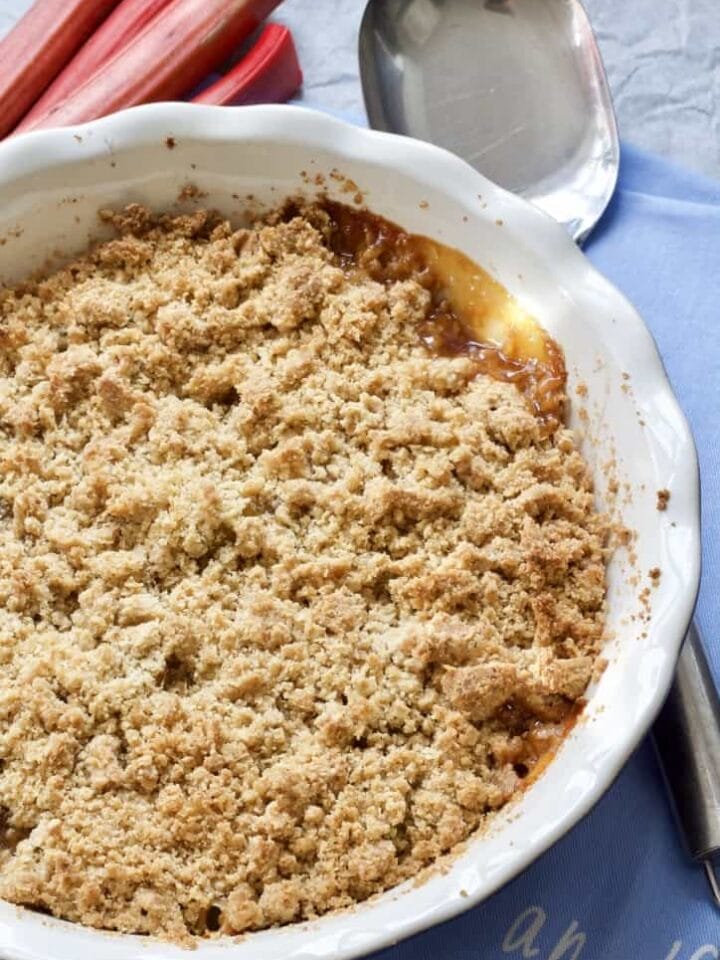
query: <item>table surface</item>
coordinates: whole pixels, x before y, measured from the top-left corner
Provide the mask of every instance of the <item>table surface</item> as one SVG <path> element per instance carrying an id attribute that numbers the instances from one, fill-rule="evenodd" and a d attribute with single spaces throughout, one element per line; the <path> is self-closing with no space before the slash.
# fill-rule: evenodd
<path id="1" fill-rule="evenodd" d="M 715 0 L 584 0 L 600 45 L 611 85 L 622 138 L 701 172 L 720 177 L 720 18 Z M 275 17 L 291 26 L 297 39 L 306 80 L 303 98 L 310 104 L 363 115 L 356 54 L 357 35 L 365 0 L 341 0 L 319 3 L 308 0 L 285 0 Z"/>
<path id="2" fill-rule="evenodd" d="M 617 111 L 622 138 L 700 171 L 720 177 L 720 18 L 715 0 L 583 0 L 601 45 Z M 311 105 L 330 107 L 352 114 L 363 115 L 357 67 L 356 45 L 358 28 L 365 0 L 335 0 L 331 3 L 308 0 L 285 0 L 275 17 L 293 27 L 306 77 L 304 100 Z M 0 0 L 0 5 L 16 6 L 18 1 Z"/>
<path id="3" fill-rule="evenodd" d="M 713 176 L 720 177 L 720 18 L 715 0 L 584 0 L 603 53 L 615 101 L 622 138 Z M 363 115 L 356 56 L 357 29 L 366 0 L 285 0 L 274 18 L 289 24 L 295 33 L 306 78 L 304 100 L 311 105 L 333 108 L 358 116 Z M 30 5 L 30 0 L 0 0 L 0 34 Z"/>

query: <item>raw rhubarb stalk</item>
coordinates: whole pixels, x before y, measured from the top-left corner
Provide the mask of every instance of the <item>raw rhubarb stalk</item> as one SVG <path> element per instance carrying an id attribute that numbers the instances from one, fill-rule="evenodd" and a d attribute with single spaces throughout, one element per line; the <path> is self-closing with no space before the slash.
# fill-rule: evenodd
<path id="1" fill-rule="evenodd" d="M 129 106 L 160 100 L 175 100 L 195 86 L 233 51 L 277 5 L 280 0 L 171 0 L 168 6 L 160 13 L 125 47 L 117 53 L 73 94 L 23 129 L 30 130 L 51 126 L 64 126 L 88 121 Z"/>
<path id="2" fill-rule="evenodd" d="M 248 53 L 222 77 L 193 98 L 194 103 L 222 105 L 229 104 L 246 104 L 284 102 L 294 94 L 302 83 L 302 75 L 293 38 L 289 28 L 276 24 L 268 24 Z"/>
<path id="3" fill-rule="evenodd" d="M 22 132 L 72 94 L 114 55 L 132 41 L 154 17 L 168 5 L 171 0 L 123 0 L 91 36 L 24 117 L 14 132 Z"/>
<path id="4" fill-rule="evenodd" d="M 117 4 L 118 0 L 38 0 L 0 42 L 0 138 L 10 132 L 100 23 Z"/>

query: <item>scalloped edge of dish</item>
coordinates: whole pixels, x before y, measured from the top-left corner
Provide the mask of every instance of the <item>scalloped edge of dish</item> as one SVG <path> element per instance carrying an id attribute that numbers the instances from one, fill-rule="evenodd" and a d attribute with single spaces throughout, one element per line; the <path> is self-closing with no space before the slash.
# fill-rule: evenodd
<path id="1" fill-rule="evenodd" d="M 670 387 L 654 341 L 635 309 L 593 266 L 555 222 L 523 200 L 497 187 L 461 160 L 442 149 L 423 142 L 356 127 L 322 113 L 299 107 L 265 106 L 236 108 L 193 106 L 185 104 L 155 104 L 134 108 L 79 127 L 30 133 L 0 144 L 0 184 L 78 160 L 103 159 L 117 146 L 125 150 L 155 144 L 166 135 L 210 142 L 268 141 L 280 147 L 284 143 L 330 151 L 341 161 L 349 157 L 392 170 L 421 184 L 431 182 L 458 203 L 480 194 L 491 204 L 493 217 L 501 217 L 541 261 L 552 262 L 567 286 L 592 305 L 623 320 L 623 346 L 642 374 L 634 388 L 649 412 L 655 413 L 672 432 L 678 449 L 672 505 L 685 517 L 688 539 L 675 601 L 653 630 L 663 631 L 660 662 L 654 664 L 652 686 L 644 689 L 631 723 L 596 762 L 594 783 L 565 804 L 543 830 L 520 844 L 485 877 L 469 872 L 470 854 L 483 837 L 468 841 L 466 851 L 454 859 L 443 879 L 453 878 L 439 889 L 435 878 L 417 886 L 405 885 L 348 911 L 235 940 L 200 942 L 196 956 L 248 960 L 252 956 L 298 960 L 331 956 L 343 960 L 380 949 L 451 918 L 477 904 L 525 869 L 588 813 L 606 791 L 654 719 L 668 691 L 684 635 L 691 618 L 699 581 L 700 560 L 698 464 L 692 435 Z M 83 949 L 109 960 L 131 960 L 139 951 L 149 960 L 187 957 L 186 950 L 145 938 L 97 931 L 0 903 L 0 949 L 8 960 L 74 960 Z M 418 895 L 433 886 L 429 897 Z M 508 825 L 497 820 L 500 831 Z"/>

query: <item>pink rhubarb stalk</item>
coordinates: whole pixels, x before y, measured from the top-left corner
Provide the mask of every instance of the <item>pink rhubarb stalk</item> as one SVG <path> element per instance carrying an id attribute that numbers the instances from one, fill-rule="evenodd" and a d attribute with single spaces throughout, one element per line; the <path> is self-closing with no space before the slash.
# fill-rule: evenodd
<path id="1" fill-rule="evenodd" d="M 131 41 L 71 95 L 24 129 L 29 130 L 52 126 L 63 126 L 85 122 L 133 105 L 155 101 L 177 99 L 194 87 L 231 53 L 277 5 L 280 0 L 172 0 L 169 4 Z"/>
<path id="2" fill-rule="evenodd" d="M 85 41 L 116 5 L 119 0 L 37 0 L 0 43 L 0 138 L 9 133 L 80 48 Z"/>
<path id="3" fill-rule="evenodd" d="M 91 36 L 24 117 L 14 132 L 20 132 L 30 127 L 58 104 L 71 95 L 100 68 L 119 51 L 130 43 L 168 4 L 171 0 L 123 0 Z"/>
<path id="4" fill-rule="evenodd" d="M 302 83 L 302 73 L 292 35 L 289 29 L 278 24 L 268 24 L 248 53 L 222 77 L 193 98 L 194 103 L 222 105 L 284 102 L 294 94 Z"/>

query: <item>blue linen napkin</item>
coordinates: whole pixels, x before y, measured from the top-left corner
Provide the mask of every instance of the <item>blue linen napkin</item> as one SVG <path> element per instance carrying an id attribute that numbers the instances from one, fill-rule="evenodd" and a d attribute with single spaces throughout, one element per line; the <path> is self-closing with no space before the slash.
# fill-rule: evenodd
<path id="1" fill-rule="evenodd" d="M 712 903 L 704 872 L 687 859 L 672 818 L 652 746 L 646 740 L 590 815 L 528 870 L 485 903 L 450 922 L 374 955 L 375 960 L 646 960 L 717 960 L 720 956 L 720 911 Z M 687 172 L 656 157 L 625 146 L 617 195 L 585 250 L 594 264 L 634 302 L 656 339 L 676 394 L 692 425 L 699 451 L 703 483 L 704 577 L 697 614 L 716 679 L 720 681 L 720 456 L 716 433 L 720 419 L 720 183 Z"/>

